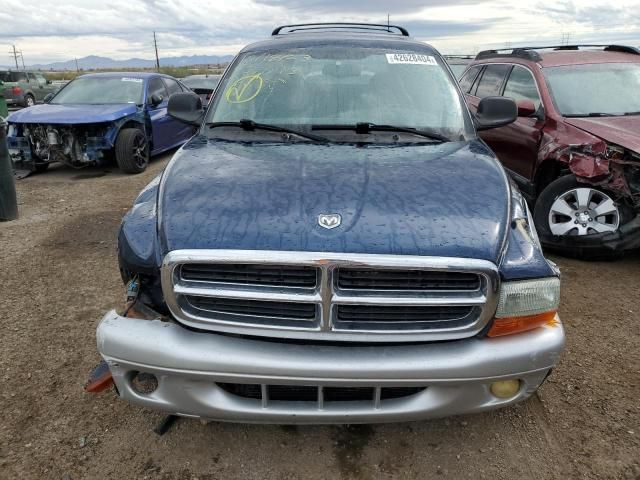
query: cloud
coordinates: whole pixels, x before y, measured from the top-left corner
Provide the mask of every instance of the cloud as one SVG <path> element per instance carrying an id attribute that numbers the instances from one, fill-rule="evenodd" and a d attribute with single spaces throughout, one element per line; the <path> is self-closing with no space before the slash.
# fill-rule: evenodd
<path id="1" fill-rule="evenodd" d="M 435 39 L 445 37 L 458 37 L 473 33 L 479 32 L 494 27 L 504 21 L 505 17 L 499 17 L 475 22 L 440 21 L 432 20 L 411 20 L 403 21 L 402 24 L 409 32 L 412 36 L 422 40 L 429 41 L 429 39 Z"/>
<path id="2" fill-rule="evenodd" d="M 0 43 L 15 44 L 24 54 L 26 63 L 46 63 L 94 54 L 119 59 L 135 57 L 152 58 L 152 35 L 156 30 L 161 56 L 204 54 L 233 54 L 248 43 L 268 37 L 274 27 L 280 24 L 337 21 L 350 21 L 384 23 L 389 12 L 392 22 L 406 27 L 416 38 L 433 44 L 442 51 L 453 53 L 472 53 L 480 49 L 532 41 L 542 44 L 560 43 L 562 32 L 571 33 L 571 40 L 587 38 L 594 42 L 607 42 L 625 38 L 632 44 L 640 44 L 640 0 L 618 0 L 615 4 L 601 0 L 592 0 L 528 3 L 503 0 L 190 0 L 38 0 L 36 7 L 21 10 L 17 16 L 8 5 L 10 0 L 0 0 Z M 0 64 L 9 64 L 13 59 L 0 53 Z M 0 45 L 0 51 L 10 49 Z"/>
<path id="3" fill-rule="evenodd" d="M 389 14 L 393 17 L 402 14 L 419 12 L 429 7 L 485 3 L 489 0 L 397 0 L 392 2 L 388 0 L 256 0 L 257 4 L 283 8 L 298 13 L 312 14 L 319 13 L 323 14 L 332 13 L 357 13 L 370 16 L 384 14 Z"/>

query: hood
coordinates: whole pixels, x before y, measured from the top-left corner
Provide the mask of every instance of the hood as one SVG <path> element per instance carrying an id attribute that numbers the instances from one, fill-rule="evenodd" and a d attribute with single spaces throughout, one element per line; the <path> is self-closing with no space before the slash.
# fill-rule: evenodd
<path id="1" fill-rule="evenodd" d="M 436 145 L 392 146 L 319 145 L 306 143 L 288 144 L 243 144 L 208 140 L 200 136 L 193 139 L 176 154 L 164 173 L 159 196 L 159 230 L 162 253 L 179 249 L 243 249 L 446 256 L 485 259 L 498 263 L 509 219 L 509 187 L 506 175 L 488 148 L 478 141 L 449 143 Z M 330 231 L 318 225 L 318 215 L 341 214 L 342 224 Z"/>
<path id="2" fill-rule="evenodd" d="M 586 118 L 569 118 L 565 119 L 566 123 L 570 124 L 602 139 L 605 141 L 621 146 L 632 151 L 640 153 L 640 115 L 634 116 L 608 117 Z"/>
<path id="3" fill-rule="evenodd" d="M 138 112 L 138 107 L 133 104 L 95 105 L 70 105 L 42 104 L 16 111 L 9 116 L 8 121 L 14 123 L 68 124 L 83 124 L 109 122 L 114 121 L 125 116 Z"/>

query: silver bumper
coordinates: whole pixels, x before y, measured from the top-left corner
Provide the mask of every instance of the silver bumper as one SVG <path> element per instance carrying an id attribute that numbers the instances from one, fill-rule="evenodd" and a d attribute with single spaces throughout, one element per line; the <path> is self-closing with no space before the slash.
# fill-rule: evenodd
<path id="1" fill-rule="evenodd" d="M 106 314 L 97 329 L 98 350 L 109 365 L 115 382 L 122 398 L 138 405 L 179 415 L 223 421 L 266 423 L 363 423 L 406 421 L 482 411 L 521 401 L 533 393 L 556 363 L 564 343 L 564 332 L 561 325 L 540 328 L 530 332 L 498 338 L 476 338 L 457 341 L 417 345 L 375 346 L 304 344 L 283 343 L 194 332 L 175 324 L 121 317 L 113 311 Z M 220 383 L 338 387 L 370 386 L 374 387 L 425 386 L 425 390 L 410 396 L 379 401 L 339 401 L 333 402 L 260 400 L 238 396 L 220 387 Z M 522 387 L 514 397 L 502 401 L 490 394 L 490 383 L 502 379 L 520 379 Z M 131 380 L 136 372 L 153 373 L 158 379 L 158 388 L 150 394 L 139 394 L 132 387 Z"/>

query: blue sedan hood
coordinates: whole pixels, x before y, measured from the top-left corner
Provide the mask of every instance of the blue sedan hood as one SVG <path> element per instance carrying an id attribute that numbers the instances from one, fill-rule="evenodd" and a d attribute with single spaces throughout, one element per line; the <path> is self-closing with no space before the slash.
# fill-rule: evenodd
<path id="1" fill-rule="evenodd" d="M 303 143 L 285 144 L 245 144 L 207 140 L 203 137 L 196 137 L 177 153 L 165 171 L 160 189 L 159 230 L 162 253 L 179 249 L 233 249 L 311 251 L 444 256 L 484 259 L 498 263 L 509 222 L 509 185 L 506 175 L 489 149 L 479 141 L 424 145 L 384 146 L 324 145 Z M 341 214 L 343 223 L 330 231 L 318 225 L 318 214 Z"/>
<path id="2" fill-rule="evenodd" d="M 109 122 L 114 121 L 137 112 L 139 108 L 134 104 L 94 105 L 85 104 L 83 105 L 70 105 L 42 104 L 14 112 L 9 117 L 8 121 L 14 123 L 68 124 L 83 124 Z"/>

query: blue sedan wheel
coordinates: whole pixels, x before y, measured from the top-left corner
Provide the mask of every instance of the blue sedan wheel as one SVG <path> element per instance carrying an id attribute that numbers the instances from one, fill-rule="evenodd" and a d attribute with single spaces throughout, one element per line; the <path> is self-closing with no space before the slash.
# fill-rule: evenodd
<path id="1" fill-rule="evenodd" d="M 147 168 L 149 161 L 149 145 L 146 137 L 143 131 L 137 128 L 127 128 L 120 131 L 116 141 L 115 153 L 117 162 L 120 169 L 127 173 L 141 173 Z"/>

